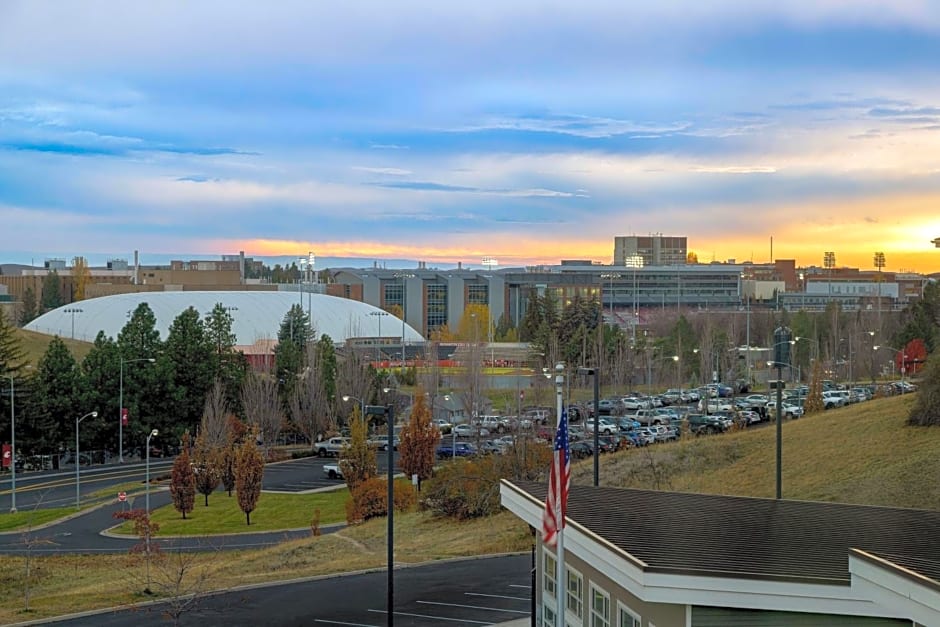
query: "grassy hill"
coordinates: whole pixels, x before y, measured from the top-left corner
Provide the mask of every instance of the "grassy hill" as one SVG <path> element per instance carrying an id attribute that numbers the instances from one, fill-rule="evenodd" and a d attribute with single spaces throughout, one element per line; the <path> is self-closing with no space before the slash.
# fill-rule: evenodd
<path id="1" fill-rule="evenodd" d="M 915 395 L 874 400 L 783 423 L 783 498 L 921 508 L 940 510 L 940 428 L 909 427 L 905 423 Z M 775 494 L 775 426 L 770 426 L 710 437 L 685 437 L 683 441 L 628 451 L 601 458 L 600 482 L 604 485 L 772 498 Z M 573 483 L 590 484 L 592 480 L 592 461 L 588 460 L 574 467 Z"/>
<path id="2" fill-rule="evenodd" d="M 52 336 L 16 328 L 15 332 L 19 337 L 23 348 L 25 352 L 28 363 L 35 365 L 43 355 L 52 339 Z M 92 347 L 91 343 L 84 342 L 67 338 L 62 338 L 66 345 L 78 361 L 82 360 Z"/>

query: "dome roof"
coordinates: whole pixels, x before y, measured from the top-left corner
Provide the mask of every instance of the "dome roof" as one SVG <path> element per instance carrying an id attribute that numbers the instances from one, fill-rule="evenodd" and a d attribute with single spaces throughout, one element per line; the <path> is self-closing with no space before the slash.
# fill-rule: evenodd
<path id="1" fill-rule="evenodd" d="M 276 338 L 281 322 L 292 305 L 301 304 L 310 315 L 315 337 L 327 334 L 338 344 L 354 337 L 385 337 L 400 338 L 404 333 L 406 342 L 422 342 L 423 336 L 400 319 L 374 306 L 357 301 L 323 294 L 267 291 L 175 291 L 171 292 L 151 292 L 115 295 L 80 301 L 48 312 L 26 325 L 26 330 L 92 342 L 100 330 L 114 339 L 127 322 L 129 315 L 142 303 L 147 303 L 156 316 L 156 328 L 164 341 L 174 319 L 188 307 L 194 307 L 203 319 L 218 302 L 230 310 L 233 320 L 232 330 L 238 345 L 250 345 L 259 340 Z"/>

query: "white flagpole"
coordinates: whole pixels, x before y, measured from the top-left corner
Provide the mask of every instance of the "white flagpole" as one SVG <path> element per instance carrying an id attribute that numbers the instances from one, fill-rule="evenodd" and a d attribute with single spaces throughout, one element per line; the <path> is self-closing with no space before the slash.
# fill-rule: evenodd
<path id="1" fill-rule="evenodd" d="M 567 582 L 565 578 L 563 533 L 565 521 L 562 516 L 562 498 L 556 498 L 555 505 L 555 510 L 557 525 L 556 565 L 556 583 L 557 605 L 556 626 L 565 626 L 565 598 Z M 559 362 L 556 366 L 556 406 L 557 418 L 556 433 L 561 424 L 563 409 L 563 403 L 564 365 Z M 563 478 L 563 460 L 560 460 L 556 451 L 553 462 L 557 465 L 556 476 L 559 487 Z"/>

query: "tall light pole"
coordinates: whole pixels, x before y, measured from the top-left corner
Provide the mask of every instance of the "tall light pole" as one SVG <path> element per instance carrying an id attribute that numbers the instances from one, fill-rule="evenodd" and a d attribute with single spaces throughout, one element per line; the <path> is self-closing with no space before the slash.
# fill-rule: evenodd
<path id="1" fill-rule="evenodd" d="M 832 292 L 832 272 L 835 265 L 835 253 L 832 251 L 826 251 L 824 254 L 824 266 L 828 271 L 828 294 L 831 299 Z"/>
<path id="2" fill-rule="evenodd" d="M 382 311 L 373 311 L 368 313 L 370 316 L 374 316 L 378 318 L 378 336 L 376 340 L 376 362 L 379 363 L 379 351 L 378 344 L 381 339 L 381 325 L 382 317 L 390 315 L 388 312 Z"/>
<path id="3" fill-rule="evenodd" d="M 393 522 L 394 512 L 394 462 L 393 447 L 390 442 L 387 448 L 387 508 L 388 512 L 387 519 L 387 601 L 386 614 L 388 627 L 393 627 L 394 617 L 394 530 Z M 390 437 L 394 430 L 394 406 L 390 404 L 386 406 L 366 406 L 365 411 L 370 415 L 385 416 L 387 420 L 388 430 Z"/>
<path id="4" fill-rule="evenodd" d="M 881 301 L 882 300 L 881 296 L 882 270 L 886 264 L 885 263 L 885 257 L 884 253 L 879 251 L 874 253 L 873 262 L 878 271 L 877 281 L 878 313 L 878 331 L 881 331 L 881 310 L 882 306 Z"/>
<path id="5" fill-rule="evenodd" d="M 83 310 L 81 308 L 71 307 L 63 310 L 63 312 L 71 314 L 71 339 L 75 339 L 74 327 L 75 321 L 75 313 L 83 313 Z"/>
<path id="6" fill-rule="evenodd" d="M 901 356 L 901 382 L 903 383 L 905 378 L 906 368 L 906 354 L 905 350 L 901 349 L 897 349 L 890 346 L 884 345 L 875 345 L 872 350 L 878 350 L 881 348 L 886 348 L 893 351 Z"/>
<path id="7" fill-rule="evenodd" d="M 598 409 L 599 399 L 599 368 L 591 368 L 579 367 L 577 371 L 578 375 L 591 375 L 593 379 L 593 400 L 595 412 L 593 434 L 595 451 L 593 469 L 593 486 L 599 487 L 599 456 L 597 453 L 599 449 L 599 413 Z"/>
<path id="8" fill-rule="evenodd" d="M 791 347 L 795 342 L 788 327 L 781 326 L 774 330 L 774 338 L 775 342 L 773 346 L 774 360 L 770 364 L 777 367 L 776 395 L 776 497 L 779 501 L 782 497 L 782 391 L 783 387 L 782 374 L 782 367 L 785 365 L 792 368 L 791 363 Z"/>
<path id="9" fill-rule="evenodd" d="M 143 358 L 126 360 L 120 355 L 119 393 L 119 463 L 124 463 L 123 452 L 123 427 L 127 417 L 123 403 L 123 382 L 124 364 L 145 361 L 152 363 L 156 362 L 154 358 Z"/>
<path id="10" fill-rule="evenodd" d="M 157 429 L 153 429 L 147 436 L 145 445 L 146 449 L 145 457 L 146 461 L 145 482 L 145 510 L 147 518 L 147 525 L 145 543 L 147 570 L 147 586 L 146 590 L 149 594 L 150 582 L 150 540 L 151 534 L 150 511 L 150 441 L 152 437 L 158 436 L 159 432 Z"/>
<path id="11" fill-rule="evenodd" d="M 76 509 L 80 509 L 80 462 L 79 439 L 79 424 L 85 419 L 89 417 L 95 418 L 98 414 L 97 411 L 92 411 L 79 418 L 76 418 L 75 425 L 75 464 L 76 486 Z"/>
<path id="12" fill-rule="evenodd" d="M 599 278 L 605 278 L 609 280 L 610 293 L 609 298 L 609 308 L 611 320 L 611 323 L 614 324 L 614 296 L 613 283 L 614 279 L 620 279 L 622 275 L 619 273 L 602 273 Z"/>
<path id="13" fill-rule="evenodd" d="M 11 506 L 10 513 L 16 513 L 16 454 L 15 431 L 15 403 L 14 376 L 12 375 L 5 375 L 10 381 L 11 424 L 11 493 Z"/>

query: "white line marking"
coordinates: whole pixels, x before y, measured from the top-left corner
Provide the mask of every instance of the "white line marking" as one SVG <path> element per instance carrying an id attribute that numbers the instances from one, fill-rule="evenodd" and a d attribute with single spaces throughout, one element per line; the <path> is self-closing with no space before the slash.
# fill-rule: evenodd
<path id="1" fill-rule="evenodd" d="M 532 587 L 529 585 L 510 584 L 509 587 L 512 588 L 520 588 L 528 590 Z"/>
<path id="2" fill-rule="evenodd" d="M 485 625 L 492 625 L 492 622 L 465 619 L 451 618 L 405 612 L 395 611 L 394 616 L 407 616 L 452 622 L 469 623 Z M 386 614 L 386 610 L 376 610 L 370 609 L 367 611 Z"/>
<path id="3" fill-rule="evenodd" d="M 528 611 L 513 610 L 500 608 L 471 605 L 448 603 L 441 602 L 423 601 L 418 600 L 417 603 L 450 607 L 454 607 L 470 609 L 474 609 L 490 611 L 496 611 L 514 613 L 529 615 Z"/>
<path id="4" fill-rule="evenodd" d="M 510 599 L 515 600 L 528 601 L 531 599 L 528 597 L 519 597 L 502 595 L 498 595 L 478 593 L 471 593 L 469 592 L 465 595 L 472 596 L 476 596 L 494 598 Z"/>
<path id="5" fill-rule="evenodd" d="M 315 623 L 325 623 L 339 625 L 343 625 L 357 627 L 379 627 L 379 626 L 368 624 L 347 622 L 337 621 L 322 619 L 315 619 Z"/>

